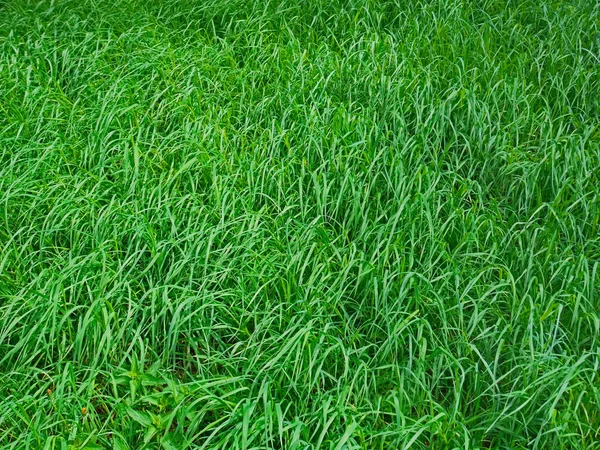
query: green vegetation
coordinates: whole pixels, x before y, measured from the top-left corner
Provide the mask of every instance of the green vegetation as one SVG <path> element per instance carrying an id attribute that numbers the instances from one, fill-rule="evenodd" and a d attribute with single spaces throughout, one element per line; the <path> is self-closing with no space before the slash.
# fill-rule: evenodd
<path id="1" fill-rule="evenodd" d="M 358 0 L 48 1 L 4 0 L 0 5 L 0 448 L 23 449 L 462 449 L 594 449 L 600 440 L 600 6 L 592 0 Z"/>

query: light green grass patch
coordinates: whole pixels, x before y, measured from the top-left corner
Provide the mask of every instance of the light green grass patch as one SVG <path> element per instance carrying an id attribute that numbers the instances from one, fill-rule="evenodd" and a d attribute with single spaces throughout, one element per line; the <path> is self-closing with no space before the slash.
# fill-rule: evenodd
<path id="1" fill-rule="evenodd" d="M 4 1 L 0 5 L 0 448 L 13 449 L 484 449 L 594 449 L 600 441 L 600 274 L 600 61 L 599 8 L 593 1 L 463 0 L 154 1 Z"/>

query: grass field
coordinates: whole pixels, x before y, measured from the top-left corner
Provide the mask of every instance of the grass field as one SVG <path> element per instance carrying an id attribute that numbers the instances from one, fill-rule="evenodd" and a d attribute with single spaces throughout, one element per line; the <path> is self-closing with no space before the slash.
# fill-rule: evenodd
<path id="1" fill-rule="evenodd" d="M 5 0 L 0 3 L 0 449 L 488 449 L 599 449 L 600 437 L 600 4 L 593 0 L 197 0 L 61 0 L 47 1 Z"/>

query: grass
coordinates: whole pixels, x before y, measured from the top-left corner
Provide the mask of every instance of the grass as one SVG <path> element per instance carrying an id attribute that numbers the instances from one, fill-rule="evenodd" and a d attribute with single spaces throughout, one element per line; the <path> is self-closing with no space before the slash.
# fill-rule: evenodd
<path id="1" fill-rule="evenodd" d="M 591 0 L 336 0 L 188 1 L 4 0 L 0 5 L 0 447 L 4 449 L 484 449 L 594 449 L 600 447 L 600 7 Z"/>

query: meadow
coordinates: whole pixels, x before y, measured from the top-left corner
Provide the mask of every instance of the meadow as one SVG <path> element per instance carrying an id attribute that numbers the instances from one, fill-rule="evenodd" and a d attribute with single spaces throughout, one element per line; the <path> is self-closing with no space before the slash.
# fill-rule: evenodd
<path id="1" fill-rule="evenodd" d="M 254 449 L 319 450 L 396 449 L 600 449 L 600 4 L 592 0 L 155 0 L 1 0 L 0 5 L 0 449 Z"/>

